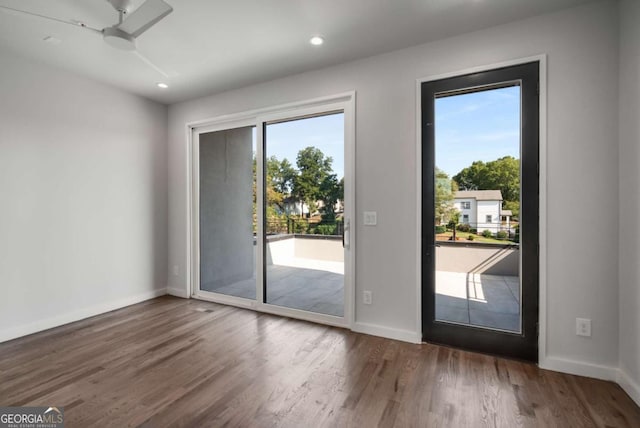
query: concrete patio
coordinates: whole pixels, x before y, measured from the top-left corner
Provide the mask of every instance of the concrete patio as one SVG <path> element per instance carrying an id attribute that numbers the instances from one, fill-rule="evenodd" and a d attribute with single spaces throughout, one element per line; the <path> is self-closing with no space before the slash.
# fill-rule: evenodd
<path id="1" fill-rule="evenodd" d="M 514 276 L 438 271 L 436 275 L 436 320 L 492 328 L 516 332 L 520 332 L 519 280 Z M 334 265 L 332 271 L 318 261 L 312 260 L 297 259 L 298 266 L 271 265 L 267 267 L 267 300 L 270 304 L 336 316 L 344 316 L 344 278 L 338 262 Z M 256 281 L 255 277 L 218 287 L 203 287 L 203 290 L 250 299 L 256 299 Z"/>
<path id="2" fill-rule="evenodd" d="M 266 302 L 275 305 L 341 317 L 344 315 L 344 262 L 341 238 L 290 235 L 272 237 L 268 240 L 266 259 L 267 264 L 266 279 L 267 287 Z M 256 276 L 254 271 L 252 276 L 242 280 L 212 282 L 200 285 L 202 290 L 251 299 L 256 299 Z M 254 249 L 254 267 L 256 254 Z"/>
<path id="3" fill-rule="evenodd" d="M 436 320 L 516 332 L 520 332 L 520 291 L 519 278 L 514 276 L 442 271 L 436 271 Z"/>
<path id="4" fill-rule="evenodd" d="M 342 317 L 344 313 L 344 275 L 332 271 L 288 266 L 272 265 L 267 267 L 267 303 L 285 307 Z M 215 288 L 203 288 L 203 290 L 252 299 L 256 299 L 256 279 L 254 277 L 246 280 Z"/>
<path id="5" fill-rule="evenodd" d="M 436 249 L 436 320 L 441 321 L 516 332 L 520 331 L 519 251 L 517 247 L 488 245 L 449 245 L 440 243 Z M 341 239 L 334 237 L 287 235 L 269 236 L 266 257 L 267 303 L 280 306 L 336 316 L 344 316 L 344 259 Z M 201 284 L 201 290 L 250 299 L 256 299 L 256 274 L 250 271 L 243 276 Z M 252 265 L 255 266 L 255 245 Z"/>

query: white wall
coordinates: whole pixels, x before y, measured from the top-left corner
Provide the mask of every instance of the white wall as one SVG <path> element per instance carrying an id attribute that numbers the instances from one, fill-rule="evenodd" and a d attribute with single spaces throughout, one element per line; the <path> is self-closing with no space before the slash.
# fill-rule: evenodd
<path id="1" fill-rule="evenodd" d="M 640 76 L 640 2 L 633 0 L 621 1 L 620 16 L 621 21 L 620 44 L 620 70 L 619 91 L 620 97 L 619 112 L 620 120 L 619 124 L 620 140 L 619 167 L 620 191 L 619 233 L 620 245 L 619 249 L 620 325 L 619 338 L 621 383 L 640 405 L 640 265 L 638 261 L 640 257 L 640 231 L 639 227 L 640 209 L 640 199 L 638 195 L 640 180 Z"/>
<path id="2" fill-rule="evenodd" d="M 344 248 L 341 239 L 306 239 L 298 237 L 294 239 L 295 244 L 294 255 L 297 258 L 344 263 Z"/>
<path id="3" fill-rule="evenodd" d="M 454 206 L 460 213 L 459 223 L 463 223 L 463 215 L 469 215 L 468 222 L 469 224 L 474 225 L 471 227 L 475 227 L 477 220 L 477 201 L 474 199 L 454 199 Z M 463 202 L 468 202 L 471 209 L 463 209 L 462 206 Z"/>
<path id="4" fill-rule="evenodd" d="M 292 239 L 281 239 L 268 242 L 266 254 L 266 265 L 289 265 L 291 261 L 295 258 L 295 239 L 291 238 Z"/>
<path id="5" fill-rule="evenodd" d="M 0 52 L 0 341 L 105 311 L 162 293 L 166 290 L 167 242 L 167 206 L 166 107 L 46 65 L 25 60 L 5 51 Z"/>
<path id="6" fill-rule="evenodd" d="M 169 223 L 170 229 L 169 264 L 179 266 L 181 274 L 170 278 L 171 286 L 185 291 L 187 283 L 187 171 L 185 122 L 353 90 L 357 90 L 356 207 L 357 249 L 356 292 L 359 297 L 365 288 L 373 291 L 374 304 L 366 307 L 356 298 L 356 322 L 377 327 L 377 332 L 402 337 L 419 337 L 417 306 L 418 296 L 417 236 L 416 85 L 417 78 L 544 53 L 548 55 L 548 135 L 547 184 L 548 224 L 548 248 L 546 256 L 548 274 L 546 350 L 549 356 L 566 370 L 572 367 L 606 373 L 618 364 L 617 236 L 598 217 L 586 216 L 572 220 L 571 229 L 588 231 L 567 236 L 567 216 L 557 214 L 565 211 L 598 212 L 605 206 L 616 212 L 618 201 L 617 107 L 619 98 L 615 87 L 618 65 L 617 2 L 604 1 L 436 42 L 174 105 L 169 108 Z M 593 337 L 586 338 L 575 336 L 575 317 L 587 317 L 593 319 Z M 365 228 L 359 220 L 364 210 L 378 211 L 378 226 Z"/>
<path id="7" fill-rule="evenodd" d="M 501 275 L 519 277 L 520 254 L 518 249 L 506 248 L 499 246 L 493 248 L 476 244 L 464 245 L 441 243 L 436 249 L 436 271 L 468 273 L 492 275 Z M 460 235 L 465 236 L 461 232 Z"/>
<path id="8" fill-rule="evenodd" d="M 481 233 L 485 230 L 489 230 L 493 233 L 495 233 L 499 230 L 500 224 L 500 201 L 477 201 L 477 223 L 476 227 L 479 233 Z M 491 216 L 491 222 L 487 222 L 487 216 Z"/>

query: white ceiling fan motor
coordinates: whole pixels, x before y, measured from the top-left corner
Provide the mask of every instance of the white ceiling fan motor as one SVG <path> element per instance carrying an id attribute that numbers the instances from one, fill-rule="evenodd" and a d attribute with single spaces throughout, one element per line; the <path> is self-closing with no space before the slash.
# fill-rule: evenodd
<path id="1" fill-rule="evenodd" d="M 113 27 L 103 29 L 103 38 L 106 43 L 115 48 L 123 50 L 131 51 L 136 50 L 135 38 L 123 31 L 117 28 Z"/>

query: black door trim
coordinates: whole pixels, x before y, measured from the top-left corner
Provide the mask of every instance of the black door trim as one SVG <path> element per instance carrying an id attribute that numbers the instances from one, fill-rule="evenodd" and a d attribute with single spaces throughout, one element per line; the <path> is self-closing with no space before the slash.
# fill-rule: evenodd
<path id="1" fill-rule="evenodd" d="M 422 141 L 422 208 L 421 265 L 422 309 L 422 335 L 424 341 L 449 345 L 475 351 L 538 362 L 539 266 L 539 120 L 539 87 L 540 61 L 421 83 L 422 110 L 421 115 Z M 521 87 L 521 179 L 520 236 L 522 304 L 522 333 L 518 334 L 435 321 L 435 250 L 434 205 L 435 139 L 434 119 L 436 94 L 452 95 L 512 85 L 516 81 Z"/>

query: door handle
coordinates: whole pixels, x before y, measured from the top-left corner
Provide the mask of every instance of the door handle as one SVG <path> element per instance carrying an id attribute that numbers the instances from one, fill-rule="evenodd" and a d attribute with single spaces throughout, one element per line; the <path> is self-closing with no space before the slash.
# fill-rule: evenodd
<path id="1" fill-rule="evenodd" d="M 345 219 L 344 224 L 343 230 L 342 239 L 343 248 L 349 249 L 350 245 L 350 221 L 347 219 Z"/>

